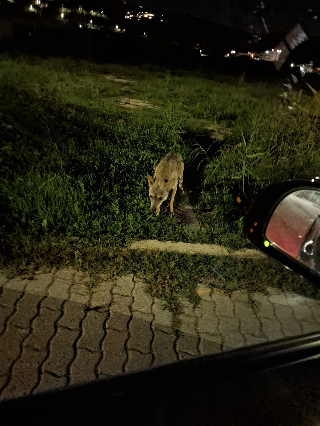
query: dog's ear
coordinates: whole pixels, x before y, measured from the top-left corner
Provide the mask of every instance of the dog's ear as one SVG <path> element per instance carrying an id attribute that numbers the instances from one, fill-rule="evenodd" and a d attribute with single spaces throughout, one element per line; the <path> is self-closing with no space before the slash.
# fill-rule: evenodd
<path id="1" fill-rule="evenodd" d="M 154 179 L 148 174 L 147 173 L 147 178 L 149 186 L 149 187 L 153 185 L 154 183 Z"/>

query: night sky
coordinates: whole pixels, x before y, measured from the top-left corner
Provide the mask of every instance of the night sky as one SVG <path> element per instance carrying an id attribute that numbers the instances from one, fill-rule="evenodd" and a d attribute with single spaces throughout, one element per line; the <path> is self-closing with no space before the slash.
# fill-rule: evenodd
<path id="1" fill-rule="evenodd" d="M 218 23 L 246 30 L 254 33 L 258 32 L 262 33 L 266 32 L 263 22 L 263 19 L 266 24 L 267 28 L 270 32 L 277 31 L 286 31 L 299 22 L 305 27 L 309 34 L 320 35 L 320 0 L 266 0 L 262 1 L 256 0 L 161 0 L 129 0 L 128 2 L 140 4 L 154 8 L 174 12 L 187 13 L 200 16 Z"/>

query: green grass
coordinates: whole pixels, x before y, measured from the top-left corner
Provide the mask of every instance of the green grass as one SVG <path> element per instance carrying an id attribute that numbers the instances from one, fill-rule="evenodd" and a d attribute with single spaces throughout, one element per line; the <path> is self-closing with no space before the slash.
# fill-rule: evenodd
<path id="1" fill-rule="evenodd" d="M 178 313 L 181 307 L 179 297 L 187 298 L 190 302 L 197 304 L 199 300 L 196 290 L 199 283 L 203 284 L 229 294 L 236 290 L 241 290 L 268 294 L 268 288 L 276 288 L 282 291 L 294 292 L 309 297 L 320 299 L 320 291 L 316 286 L 309 283 L 272 260 L 256 258 L 242 258 L 226 256 L 188 255 L 167 252 L 131 250 L 126 248 L 105 247 L 101 243 L 96 245 L 73 238 L 49 238 L 36 242 L 27 238 L 11 246 L 7 252 L 6 265 L 10 277 L 21 275 L 28 279 L 32 279 L 36 271 L 44 267 L 59 267 L 67 265 L 89 273 L 90 281 L 86 283 L 89 291 L 99 283 L 102 275 L 104 279 L 112 279 L 118 276 L 133 274 L 146 282 L 150 295 L 163 299 L 171 311 Z"/>
<path id="2" fill-rule="evenodd" d="M 263 186 L 276 180 L 319 175 L 320 161 L 318 120 L 308 109 L 308 98 L 302 98 L 303 108 L 293 114 L 282 105 L 278 85 L 246 83 L 241 80 L 204 71 L 172 71 L 151 65 L 138 66 L 104 65 L 68 59 L 46 59 L 23 57 L 13 59 L 3 56 L 0 61 L 0 233 L 4 263 L 19 257 L 28 265 L 31 255 L 30 245 L 42 244 L 42 253 L 49 249 L 51 239 L 78 238 L 83 248 L 101 246 L 119 250 L 133 240 L 152 239 L 221 244 L 234 249 L 246 246 L 241 229 L 243 213 L 235 201 L 238 195 L 250 202 Z M 165 214 L 155 217 L 150 212 L 146 175 L 153 172 L 158 161 L 170 150 L 181 152 L 185 163 L 185 188 L 197 212 L 200 228 L 193 232 Z M 154 277 L 154 291 L 169 299 L 188 288 L 186 282 L 196 282 L 195 268 L 204 276 L 212 276 L 211 268 L 222 259 L 203 260 L 210 268 L 202 267 L 181 254 L 175 268 L 182 278 L 178 280 L 170 275 L 162 290 L 157 290 L 157 282 L 162 280 L 160 271 L 165 271 L 169 255 L 159 255 L 159 264 L 143 260 L 145 255 L 140 253 L 135 262 L 148 265 L 147 274 Z M 256 267 L 253 276 L 249 271 L 250 267 L 225 261 L 222 265 L 228 278 L 225 282 L 262 282 L 265 275 Z M 128 111 L 117 103 L 120 96 L 150 102 L 154 107 Z M 125 84 L 107 79 L 111 75 L 133 81 Z M 275 282 L 280 269 L 275 267 Z M 186 290 L 191 298 L 194 286 L 192 291 Z"/>
<path id="3" fill-rule="evenodd" d="M 146 174 L 152 172 L 160 158 L 170 150 L 181 152 L 186 164 L 186 180 L 188 184 L 188 165 L 191 170 L 198 164 L 196 159 L 192 165 L 193 140 L 183 140 L 184 133 L 200 131 L 204 119 L 210 115 L 212 119 L 207 123 L 215 123 L 214 115 L 193 98 L 207 91 L 211 81 L 189 76 L 173 77 L 165 70 L 158 69 L 151 71 L 132 68 L 129 74 L 125 74 L 126 68 L 113 65 L 104 67 L 80 62 L 77 69 L 73 61 L 52 60 L 28 63 L 26 58 L 19 62 L 3 61 L 1 65 L 1 108 L 3 145 L 2 150 L 3 166 L 1 185 L 3 197 L 2 211 L 4 215 L 2 222 L 8 235 L 20 233 L 36 236 L 50 234 L 102 239 L 107 244 L 125 244 L 132 239 L 147 238 L 170 239 L 182 241 L 222 242 L 220 236 L 232 232 L 232 224 L 223 225 L 222 220 L 211 222 L 211 218 L 204 218 L 200 231 L 195 235 L 186 231 L 174 221 L 163 215 L 161 221 L 150 215 L 147 195 Z M 117 97 L 124 94 L 123 87 L 134 92 L 134 98 L 152 102 L 158 108 L 126 112 L 117 105 Z M 107 80 L 105 76 L 111 73 L 133 79 L 135 83 L 125 85 Z M 219 82 L 216 90 L 223 90 Z M 192 198 L 196 203 L 197 195 Z M 203 121 L 197 122 L 197 116 Z"/>

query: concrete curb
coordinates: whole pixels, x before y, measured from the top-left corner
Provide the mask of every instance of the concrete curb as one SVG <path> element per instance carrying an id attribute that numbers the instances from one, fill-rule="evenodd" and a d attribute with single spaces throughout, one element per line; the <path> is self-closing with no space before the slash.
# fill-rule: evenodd
<path id="1" fill-rule="evenodd" d="M 163 251 L 176 252 L 184 254 L 196 254 L 218 256 L 225 256 L 243 258 L 263 259 L 267 260 L 268 258 L 265 254 L 253 249 L 241 249 L 236 251 L 232 251 L 223 246 L 214 244 L 186 243 L 169 241 L 147 240 L 140 240 L 132 243 L 127 249 L 134 250 L 136 249 L 141 250 L 152 250 Z"/>

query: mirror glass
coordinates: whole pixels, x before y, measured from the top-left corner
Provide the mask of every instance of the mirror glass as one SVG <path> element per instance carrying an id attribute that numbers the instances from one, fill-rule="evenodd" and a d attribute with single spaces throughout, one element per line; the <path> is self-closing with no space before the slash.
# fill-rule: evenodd
<path id="1" fill-rule="evenodd" d="M 320 191 L 312 189 L 304 189 L 292 193 L 285 197 L 279 204 L 273 213 L 266 229 L 266 236 L 270 243 L 297 260 L 320 274 Z"/>

